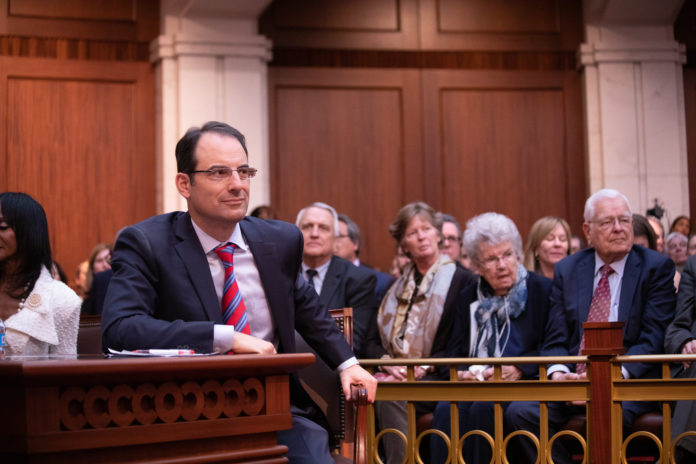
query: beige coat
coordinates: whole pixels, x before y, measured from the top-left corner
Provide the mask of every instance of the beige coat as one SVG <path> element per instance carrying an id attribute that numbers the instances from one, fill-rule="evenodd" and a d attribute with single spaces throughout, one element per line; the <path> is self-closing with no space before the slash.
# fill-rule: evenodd
<path id="1" fill-rule="evenodd" d="M 51 354 L 76 354 L 78 329 L 81 304 L 81 299 L 67 286 L 61 282 L 53 279 L 47 269 L 43 268 L 30 295 L 26 298 L 23 309 L 6 320 L 6 355 L 28 355 L 43 356 Z"/>

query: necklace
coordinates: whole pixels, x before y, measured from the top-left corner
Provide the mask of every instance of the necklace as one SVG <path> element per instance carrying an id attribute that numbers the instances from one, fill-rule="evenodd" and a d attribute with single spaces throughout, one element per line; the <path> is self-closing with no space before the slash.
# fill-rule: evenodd
<path id="1" fill-rule="evenodd" d="M 18 305 L 18 312 L 22 311 L 24 309 L 26 297 L 25 297 L 21 299 Z M 29 283 L 27 283 L 24 287 L 23 294 L 24 292 L 25 294 L 29 287 Z"/>

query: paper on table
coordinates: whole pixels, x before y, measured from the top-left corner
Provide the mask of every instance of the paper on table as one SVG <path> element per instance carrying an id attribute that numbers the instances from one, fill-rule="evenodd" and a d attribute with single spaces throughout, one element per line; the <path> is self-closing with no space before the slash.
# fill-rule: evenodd
<path id="1" fill-rule="evenodd" d="M 109 348 L 109 356 L 145 357 L 185 357 L 218 355 L 218 352 L 206 353 L 197 353 L 193 350 L 171 349 L 160 349 L 138 350 L 123 350 L 119 351 Z"/>

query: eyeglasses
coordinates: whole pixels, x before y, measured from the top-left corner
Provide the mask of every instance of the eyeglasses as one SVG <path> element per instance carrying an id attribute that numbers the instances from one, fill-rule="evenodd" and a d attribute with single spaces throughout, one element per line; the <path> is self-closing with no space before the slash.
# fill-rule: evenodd
<path id="1" fill-rule="evenodd" d="M 347 234 L 340 234 L 335 237 L 337 238 L 349 238 L 349 235 Z"/>
<path id="2" fill-rule="evenodd" d="M 207 178 L 216 181 L 228 180 L 232 176 L 233 172 L 237 172 L 240 180 L 246 180 L 254 177 L 257 173 L 257 169 L 246 166 L 242 166 L 236 169 L 222 166 L 224 167 L 214 167 L 207 170 L 196 170 L 191 172 L 190 174 L 201 173 L 205 173 Z"/>
<path id="3" fill-rule="evenodd" d="M 459 242 L 459 237 L 451 235 L 444 235 L 443 237 L 443 241 L 458 242 Z"/>
<path id="4" fill-rule="evenodd" d="M 588 222 L 597 224 L 599 229 L 605 231 L 611 229 L 616 223 L 618 221 L 620 227 L 626 229 L 631 226 L 633 221 L 631 216 L 621 216 L 617 217 L 610 217 L 602 218 L 598 220 Z"/>
<path id="5" fill-rule="evenodd" d="M 509 250 L 498 256 L 492 256 L 485 258 L 481 261 L 484 266 L 491 269 L 496 267 L 499 261 L 502 261 L 504 264 L 513 262 L 518 258 L 513 250 Z"/>

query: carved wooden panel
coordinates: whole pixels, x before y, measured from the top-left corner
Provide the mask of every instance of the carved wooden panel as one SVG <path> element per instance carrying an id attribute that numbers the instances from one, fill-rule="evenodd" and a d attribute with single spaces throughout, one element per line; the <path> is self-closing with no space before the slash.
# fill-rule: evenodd
<path id="1" fill-rule="evenodd" d="M 363 242 L 360 259 L 385 270 L 394 254 L 393 240 L 388 233 L 388 226 L 401 206 L 407 202 L 423 198 L 423 159 L 421 155 L 419 77 L 415 71 L 301 70 L 284 68 L 271 70 L 271 136 L 272 200 L 282 219 L 294 222 L 298 210 L 315 201 L 324 201 L 350 216 L 361 228 Z"/>
<path id="2" fill-rule="evenodd" d="M 446 49 L 491 50 L 574 50 L 582 37 L 582 2 L 569 2 L 561 0 L 419 0 L 419 18 L 421 45 L 423 49 L 439 50 Z"/>
<path id="3" fill-rule="evenodd" d="M 385 48 L 393 49 L 418 48 L 417 11 L 417 0 L 352 0 L 348 2 L 341 0 L 276 0 L 266 11 L 260 20 L 261 32 L 272 38 L 278 47 L 300 47 L 364 49 Z"/>
<path id="4" fill-rule="evenodd" d="M 424 144 L 429 162 L 425 177 L 435 181 L 426 184 L 430 201 L 459 219 L 463 224 L 474 215 L 489 211 L 506 214 L 514 220 L 524 238 L 535 219 L 545 215 L 556 215 L 568 219 L 574 231 L 579 232 L 585 191 L 578 79 L 574 73 L 518 73 L 450 71 L 424 71 Z"/>
<path id="5" fill-rule="evenodd" d="M 15 58 L 0 58 L 0 114 L 5 123 L 0 130 L 0 191 L 22 191 L 30 194 L 42 204 L 47 213 L 54 255 L 71 279 L 79 262 L 88 258 L 91 248 L 98 242 L 113 242 L 118 229 L 155 214 L 154 103 L 154 89 L 152 72 L 148 63 L 97 63 Z"/>
<path id="6" fill-rule="evenodd" d="M 144 41 L 149 42 L 159 34 L 159 0 L 0 0 L 0 35 L 34 37 L 71 38 Z"/>

